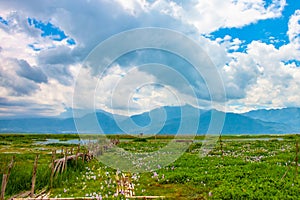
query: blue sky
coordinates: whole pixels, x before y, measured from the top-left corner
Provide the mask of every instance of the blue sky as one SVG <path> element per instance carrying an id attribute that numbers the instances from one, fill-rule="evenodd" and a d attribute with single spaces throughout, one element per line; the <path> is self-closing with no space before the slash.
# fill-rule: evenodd
<path id="1" fill-rule="evenodd" d="M 28 18 L 28 23 L 29 25 L 41 30 L 41 37 L 49 37 L 53 40 L 57 41 L 61 41 L 67 38 L 67 42 L 70 45 L 75 45 L 76 43 L 73 38 L 68 38 L 69 37 L 65 35 L 64 31 L 55 26 L 50 22 L 43 22 L 33 18 Z"/>
<path id="2" fill-rule="evenodd" d="M 0 93 L 0 117 L 45 116 L 65 116 L 73 109 L 82 109 L 73 105 L 74 86 L 80 73 L 86 79 L 84 90 L 91 90 L 93 85 L 98 84 L 97 95 L 93 89 L 87 98 L 95 98 L 95 108 L 122 114 L 133 114 L 143 112 L 160 106 L 192 104 L 196 98 L 186 93 L 186 88 L 177 84 L 172 86 L 158 87 L 146 83 L 160 83 L 159 79 L 172 80 L 173 76 L 149 69 L 139 68 L 141 64 L 156 63 L 167 65 L 182 74 L 186 78 L 197 93 L 198 107 L 204 109 L 216 108 L 223 111 L 242 112 L 262 108 L 300 107 L 300 28 L 300 4 L 293 0 L 215 0 L 207 1 L 195 0 L 191 1 L 167 0 L 114 0 L 110 1 L 94 0 L 80 0 L 70 3 L 65 0 L 44 1 L 0 0 Z M 168 52 L 148 50 L 136 51 L 122 56 L 113 63 L 103 76 L 93 74 L 89 71 L 81 68 L 84 60 L 94 48 L 106 39 L 123 31 L 147 27 L 159 27 L 177 31 L 196 41 L 207 54 L 220 74 L 226 94 L 226 100 L 222 102 L 210 102 L 209 92 L 202 78 L 196 76 L 190 65 L 183 58 L 175 57 Z M 125 78 L 133 69 L 136 74 L 130 80 Z M 114 90 L 119 83 L 123 84 L 120 93 Z M 175 95 L 182 96 L 182 101 L 178 102 Z M 86 104 L 82 98 L 82 105 Z M 107 51 L 113 51 L 113 47 Z"/>
<path id="3" fill-rule="evenodd" d="M 231 37 L 238 38 L 242 40 L 247 44 L 251 43 L 254 40 L 259 40 L 269 44 L 273 44 L 277 48 L 289 42 L 289 39 L 287 35 L 288 28 L 288 24 L 290 16 L 294 14 L 295 9 L 299 8 L 299 2 L 292 0 L 288 0 L 284 9 L 282 12 L 282 16 L 278 17 L 279 18 L 263 20 L 247 25 L 243 27 L 233 28 L 222 28 L 216 31 L 211 33 L 213 38 L 221 37 L 225 37 L 226 35 L 230 35 Z"/>

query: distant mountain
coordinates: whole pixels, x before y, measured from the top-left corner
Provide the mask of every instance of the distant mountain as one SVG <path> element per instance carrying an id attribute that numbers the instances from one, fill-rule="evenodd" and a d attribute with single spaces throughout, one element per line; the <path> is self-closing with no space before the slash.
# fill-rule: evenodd
<path id="1" fill-rule="evenodd" d="M 258 119 L 254 119 L 249 117 L 238 114 L 231 113 L 227 113 L 226 115 L 226 119 L 224 125 L 222 133 L 227 133 L 227 134 L 231 133 L 238 134 L 244 133 L 255 134 L 269 134 L 282 133 L 286 133 L 295 132 L 290 130 L 290 127 L 282 123 L 274 122 L 266 122 Z"/>
<path id="2" fill-rule="evenodd" d="M 224 114 L 226 115 L 222 131 L 222 134 L 261 134 L 266 133 L 264 134 L 285 133 L 290 133 L 290 127 L 282 123 L 272 122 L 266 122 L 258 119 L 254 119 L 239 114 L 229 113 L 223 113 L 219 111 L 213 111 L 215 112 L 219 112 L 219 114 Z M 198 129 L 197 134 L 203 134 L 207 133 L 210 123 L 212 115 L 212 110 L 208 111 L 201 111 L 200 120 L 192 116 L 187 116 L 185 123 L 193 123 L 198 121 Z M 180 125 L 181 119 L 179 115 L 178 117 L 174 118 L 168 119 L 163 127 L 160 131 L 160 133 L 171 133 L 173 134 L 177 132 Z M 182 133 L 189 133 L 189 132 L 184 129 Z"/>
<path id="3" fill-rule="evenodd" d="M 281 123 L 286 125 L 291 129 L 289 130 L 294 130 L 294 132 L 300 132 L 300 108 L 285 108 L 281 109 L 274 109 L 266 110 L 264 109 L 252 111 L 242 114 L 245 116 L 250 117 L 254 119 L 258 119 L 267 122 L 272 122 Z"/>
<path id="4" fill-rule="evenodd" d="M 149 112 L 147 112 L 137 115 L 131 116 L 130 119 L 138 125 L 145 127 L 138 129 L 140 131 L 135 131 L 133 132 L 153 133 L 176 134 L 179 130 L 183 133 L 190 133 L 190 130 L 198 130 L 194 128 L 192 128 L 197 126 L 196 122 L 200 120 L 196 117 L 201 115 L 199 114 L 206 112 L 206 111 L 198 109 L 188 105 L 181 107 L 170 107 L 168 106 L 155 109 Z M 185 124 L 188 123 L 184 127 L 180 127 L 181 123 Z"/>
<path id="5" fill-rule="evenodd" d="M 72 133 L 77 132 L 77 127 L 80 132 L 98 132 L 98 124 L 94 121 L 98 122 L 104 133 L 111 134 L 134 133 L 151 133 L 174 134 L 178 132 L 183 133 L 193 133 L 204 134 L 207 132 L 212 116 L 212 112 L 219 114 L 225 114 L 219 111 L 213 110 L 200 110 L 191 106 L 177 107 L 167 107 L 169 106 L 155 109 L 151 111 L 129 117 L 120 115 L 116 115 L 100 110 L 95 113 L 88 114 L 76 119 L 81 122 L 75 126 L 73 118 L 62 119 L 58 118 L 38 118 L 16 119 L 4 119 L 0 120 L 0 132 L 21 132 L 44 133 Z M 284 133 L 291 133 L 300 132 L 300 108 L 285 108 L 287 109 L 269 110 L 259 110 L 241 114 L 230 113 L 226 113 L 226 116 L 222 132 L 224 134 L 261 134 Z"/>
<path id="6" fill-rule="evenodd" d="M 83 131 L 90 132 L 100 132 L 98 131 L 99 129 L 99 125 L 100 125 L 101 128 L 104 133 L 110 133 L 112 134 L 123 133 L 123 132 L 118 126 L 114 118 L 118 118 L 125 119 L 128 117 L 118 115 L 114 115 L 110 113 L 101 110 L 94 113 L 92 113 L 84 116 L 78 119 L 78 120 L 80 123 L 75 124 L 78 126 L 78 125 L 82 125 L 83 127 L 77 127 L 78 129 L 78 131 L 85 132 Z M 99 124 L 95 123 L 94 122 L 95 119 L 98 119 L 97 120 Z M 76 129 L 72 131 L 77 131 Z M 95 114 L 96 116 L 96 118 L 95 118 Z"/>
<path id="7" fill-rule="evenodd" d="M 76 129 L 74 123 L 73 118 L 64 119 L 48 118 L 29 118 L 27 119 L 16 119 L 0 120 L 0 132 L 19 132 L 46 133 L 55 133 L 74 132 Z"/>

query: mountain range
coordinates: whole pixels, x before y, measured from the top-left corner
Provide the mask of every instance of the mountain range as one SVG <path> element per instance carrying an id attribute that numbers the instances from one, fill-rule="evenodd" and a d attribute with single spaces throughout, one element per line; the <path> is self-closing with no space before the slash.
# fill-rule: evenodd
<path id="1" fill-rule="evenodd" d="M 126 116 L 116 115 L 100 110 L 95 113 L 88 114 L 76 119 L 82 126 L 80 132 L 90 133 L 99 131 L 96 125 L 91 122 L 96 119 L 105 134 L 144 133 L 176 134 L 178 131 L 183 134 L 190 133 L 192 129 L 199 134 L 203 134 L 207 133 L 213 112 L 225 115 L 224 125 L 222 130 L 222 134 L 269 134 L 300 133 L 300 108 L 293 108 L 273 109 L 269 110 L 263 109 L 240 114 L 234 113 L 225 113 L 215 110 L 201 110 L 190 106 L 176 107 L 171 107 L 168 106 L 159 108 L 140 114 L 128 117 Z M 13 133 L 78 133 L 74 122 L 74 118 L 55 118 L 35 118 L 13 119 L 0 119 L 0 132 Z M 199 113 L 199 118 L 193 113 Z M 181 123 L 185 125 L 181 127 Z M 118 123 L 114 120 L 117 119 Z"/>

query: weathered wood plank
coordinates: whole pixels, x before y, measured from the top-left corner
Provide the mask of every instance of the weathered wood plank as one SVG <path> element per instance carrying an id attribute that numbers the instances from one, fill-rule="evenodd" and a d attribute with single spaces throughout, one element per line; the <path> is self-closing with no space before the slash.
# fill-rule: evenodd
<path id="1" fill-rule="evenodd" d="M 33 169 L 32 182 L 31 192 L 30 197 L 33 197 L 34 195 L 34 191 L 36 179 L 36 177 L 37 165 L 39 156 L 37 153 L 35 160 Z"/>
<path id="2" fill-rule="evenodd" d="M 7 174 L 3 174 L 2 184 L 1 186 L 1 190 L 0 199 L 3 200 L 4 200 L 5 193 L 6 187 L 8 182 L 12 167 L 13 167 L 15 157 L 13 156 L 11 161 L 9 165 L 8 164 L 8 169 Z"/>
<path id="3" fill-rule="evenodd" d="M 50 183 L 50 188 L 52 188 L 53 184 L 53 179 L 55 171 L 55 164 L 56 154 L 56 150 L 52 151 L 51 168 Z"/>

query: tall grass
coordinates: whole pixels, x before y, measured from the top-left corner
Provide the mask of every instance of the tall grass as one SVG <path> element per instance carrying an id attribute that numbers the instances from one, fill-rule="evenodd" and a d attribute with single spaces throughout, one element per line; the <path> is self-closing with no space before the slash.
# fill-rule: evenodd
<path id="1" fill-rule="evenodd" d="M 69 161 L 67 164 L 67 168 L 64 172 L 60 174 L 56 174 L 53 183 L 53 188 L 60 188 L 63 183 L 67 183 L 67 185 L 71 185 L 77 182 L 76 177 L 77 177 L 81 174 L 79 173 L 84 170 L 85 164 L 80 158 L 79 158 L 77 162 L 73 160 Z"/>
<path id="2" fill-rule="evenodd" d="M 22 154 L 22 156 L 18 155 L 16 155 L 15 162 L 10 175 L 6 189 L 5 195 L 7 196 L 11 196 L 15 194 L 17 194 L 24 191 L 30 190 L 31 188 L 32 173 L 33 169 L 34 154 L 28 155 L 30 154 Z M 50 172 L 48 157 L 43 158 L 43 156 L 39 161 L 37 171 L 36 184 L 35 188 L 38 190 L 43 188 L 48 185 L 51 171 Z M 4 171 L 3 169 L 2 173 L 5 173 L 5 166 L 3 166 Z M 6 159 L 2 156 L 1 155 L 1 159 Z M 9 155 L 5 157 L 13 157 Z M 2 181 L 2 174 L 1 176 L 1 183 Z"/>
<path id="3" fill-rule="evenodd" d="M 22 157 L 17 156 L 15 160 L 14 167 L 12 168 L 8 183 L 6 189 L 5 196 L 8 197 L 27 191 L 31 189 L 32 176 L 34 159 L 34 154 L 30 155 L 26 154 L 23 154 Z M 35 191 L 38 191 L 44 188 L 46 189 L 50 189 L 50 182 L 51 170 L 50 165 L 51 159 L 49 155 L 40 155 L 38 162 L 37 173 L 36 178 Z M 69 161 L 67 165 L 67 170 L 61 174 L 57 174 L 54 178 L 53 184 L 53 188 L 60 187 L 63 182 L 70 182 L 70 185 L 76 181 L 76 178 L 84 168 L 85 163 L 80 159 L 78 159 L 78 162 L 73 161 Z M 5 166 L 1 166 L 2 170 L 1 169 L 1 173 L 5 173 Z M 4 175 L 0 174 L 0 184 L 2 181 L 2 176 Z M 9 160 L 8 159 L 1 156 L 1 159 Z"/>

